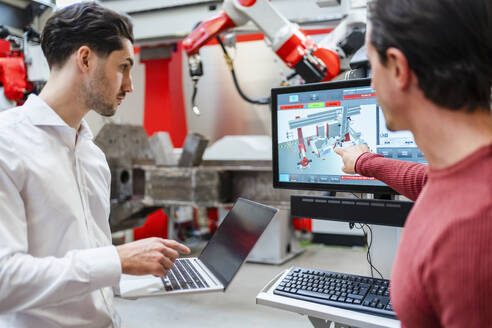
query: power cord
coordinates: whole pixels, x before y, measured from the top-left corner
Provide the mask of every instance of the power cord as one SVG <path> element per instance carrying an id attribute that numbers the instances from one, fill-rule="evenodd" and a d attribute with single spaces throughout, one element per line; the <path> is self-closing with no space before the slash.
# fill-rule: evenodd
<path id="1" fill-rule="evenodd" d="M 372 245 L 373 239 L 373 232 L 371 227 L 367 224 L 357 224 L 353 222 L 349 222 L 349 228 L 353 230 L 354 227 L 363 231 L 365 237 L 368 242 L 368 247 L 366 255 L 367 260 L 370 266 L 371 273 L 371 277 L 374 278 L 374 271 L 376 271 L 383 280 L 383 276 L 377 268 L 373 265 L 371 256 L 370 251 Z M 369 237 L 367 233 L 364 229 L 364 225 L 369 230 L 370 234 L 370 240 L 369 242 Z M 352 192 L 351 194 L 357 198 L 360 199 L 362 198 L 358 195 Z"/>
<path id="2" fill-rule="evenodd" d="M 234 69 L 233 62 L 232 58 L 230 57 L 220 36 L 215 37 L 223 50 L 226 61 L 233 78 L 234 84 L 238 92 L 243 99 L 248 102 L 253 104 L 268 105 L 270 104 L 271 100 L 270 98 L 262 98 L 256 99 L 248 97 L 242 90 L 239 85 L 236 74 Z"/>
<path id="3" fill-rule="evenodd" d="M 373 233 L 372 229 L 369 225 L 365 224 L 358 224 L 350 221 L 349 225 L 350 229 L 353 229 L 354 227 L 363 231 L 365 237 L 368 242 L 368 247 L 366 255 L 366 258 L 370 266 L 371 274 L 371 278 L 374 278 L 374 271 L 376 271 L 383 280 L 384 278 L 380 271 L 373 265 L 370 251 L 371 249 L 372 244 L 373 240 Z M 370 240 L 367 233 L 364 229 L 364 226 L 369 230 L 370 234 Z"/>
<path id="4" fill-rule="evenodd" d="M 370 249 L 372 245 L 373 239 L 373 233 L 372 229 L 369 225 L 365 224 L 364 225 L 369 229 L 371 238 L 370 242 L 368 246 L 367 257 L 368 263 L 370 264 L 371 270 L 371 276 L 374 278 L 372 269 L 374 269 L 379 275 L 381 279 L 385 279 L 384 278 L 380 271 L 372 264 L 372 260 L 371 256 Z"/>

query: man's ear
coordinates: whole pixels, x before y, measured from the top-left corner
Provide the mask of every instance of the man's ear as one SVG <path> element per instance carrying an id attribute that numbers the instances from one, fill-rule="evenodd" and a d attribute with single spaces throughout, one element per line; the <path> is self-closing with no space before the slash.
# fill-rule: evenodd
<path id="1" fill-rule="evenodd" d="M 409 67 L 408 62 L 406 57 L 401 50 L 393 47 L 389 47 L 386 51 L 387 59 L 388 59 L 386 65 L 390 70 L 391 75 L 393 78 L 397 86 L 401 89 L 405 89 L 409 87 L 411 80 L 412 75 Z"/>
<path id="2" fill-rule="evenodd" d="M 75 56 L 76 63 L 79 70 L 83 72 L 88 72 L 92 66 L 95 54 L 94 53 L 89 47 L 84 45 L 85 46 L 82 46 L 76 51 Z"/>

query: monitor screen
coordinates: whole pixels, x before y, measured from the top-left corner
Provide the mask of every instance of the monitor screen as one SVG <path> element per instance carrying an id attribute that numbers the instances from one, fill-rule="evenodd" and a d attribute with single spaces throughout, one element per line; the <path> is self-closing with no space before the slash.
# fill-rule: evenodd
<path id="1" fill-rule="evenodd" d="M 337 147 L 345 148 L 352 145 L 367 144 L 372 151 L 389 158 L 425 163 L 425 158 L 415 143 L 413 136 L 409 131 L 392 132 L 387 129 L 383 113 L 376 99 L 375 92 L 370 85 L 370 79 L 353 80 L 312 84 L 272 89 L 272 126 L 274 187 L 280 188 L 358 192 L 395 192 L 385 184 L 373 178 L 347 174 L 342 171 L 343 160 L 333 151 Z"/>

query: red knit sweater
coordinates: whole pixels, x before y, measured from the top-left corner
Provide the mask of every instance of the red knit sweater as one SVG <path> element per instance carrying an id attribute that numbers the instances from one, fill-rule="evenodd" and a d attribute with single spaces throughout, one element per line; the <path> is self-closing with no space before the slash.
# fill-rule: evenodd
<path id="1" fill-rule="evenodd" d="M 400 193 L 416 201 L 406 221 L 393 269 L 391 280 L 391 297 L 394 309 L 404 328 L 444 327 L 492 327 L 492 144 L 478 150 L 463 160 L 445 169 L 429 169 L 426 165 L 388 159 L 376 154 L 364 153 L 356 161 L 356 172 L 362 175 L 376 178 L 386 183 Z"/>

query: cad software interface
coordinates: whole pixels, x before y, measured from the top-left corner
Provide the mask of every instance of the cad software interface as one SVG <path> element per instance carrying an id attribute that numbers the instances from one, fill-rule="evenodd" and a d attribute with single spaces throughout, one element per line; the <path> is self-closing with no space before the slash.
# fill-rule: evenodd
<path id="1" fill-rule="evenodd" d="M 376 186 L 385 186 L 385 184 L 373 178 L 346 174 L 341 169 L 343 164 L 341 157 L 334 152 L 335 147 L 345 148 L 352 145 L 367 144 L 372 151 L 389 158 L 425 163 L 425 158 L 414 142 L 412 134 L 408 131 L 391 132 L 386 127 L 385 120 L 381 109 L 377 103 L 374 90 L 368 86 L 361 86 L 339 89 L 333 89 L 285 94 L 277 95 L 278 170 L 280 182 Z"/>

